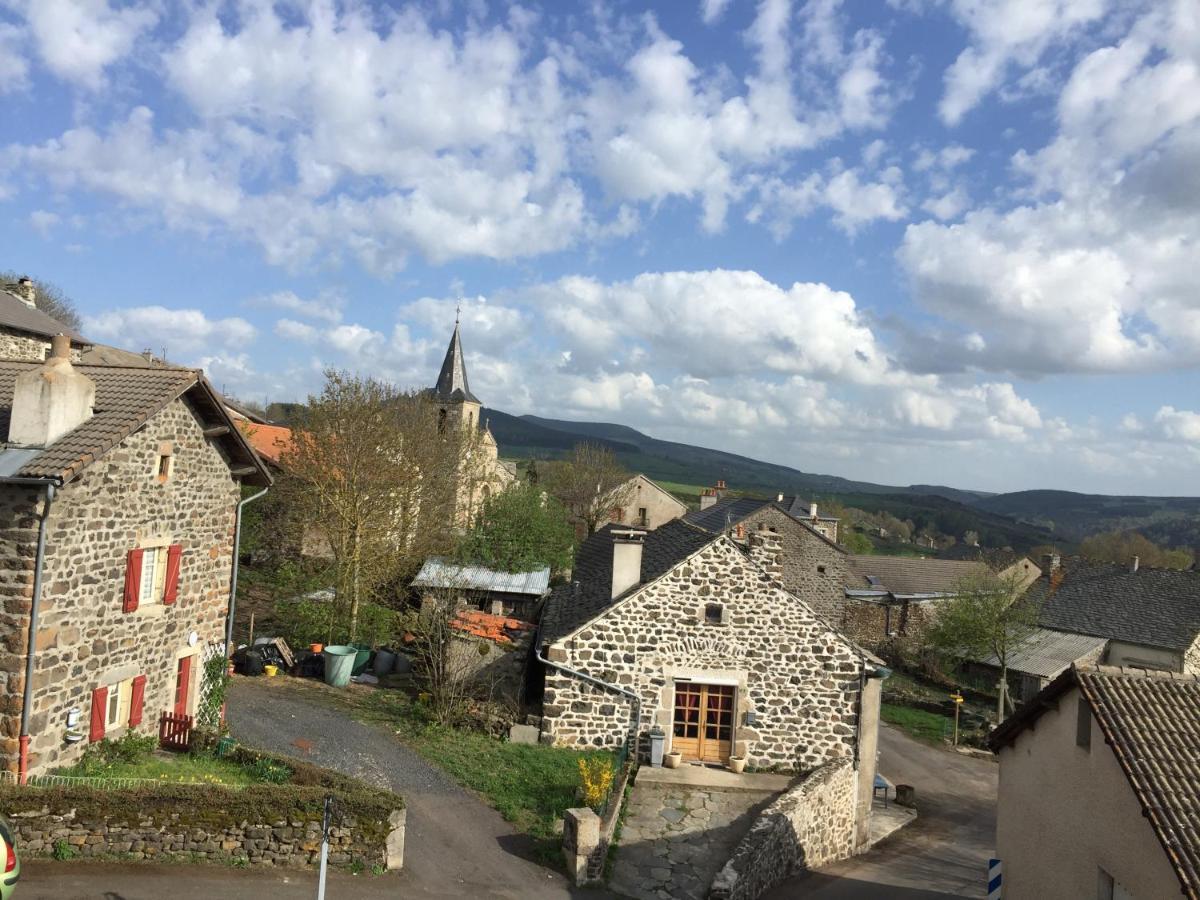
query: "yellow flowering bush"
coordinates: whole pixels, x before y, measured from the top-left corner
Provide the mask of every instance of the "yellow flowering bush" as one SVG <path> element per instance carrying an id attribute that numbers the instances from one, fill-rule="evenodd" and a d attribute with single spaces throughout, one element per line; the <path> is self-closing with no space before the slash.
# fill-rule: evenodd
<path id="1" fill-rule="evenodd" d="M 614 775 L 611 762 L 607 757 L 581 757 L 578 761 L 584 803 L 589 807 L 598 810 L 607 798 L 612 786 Z"/>

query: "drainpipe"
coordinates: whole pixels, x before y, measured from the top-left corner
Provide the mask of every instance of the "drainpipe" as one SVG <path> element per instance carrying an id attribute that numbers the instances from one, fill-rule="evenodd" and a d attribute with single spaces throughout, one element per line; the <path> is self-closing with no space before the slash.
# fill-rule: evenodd
<path id="1" fill-rule="evenodd" d="M 234 534 L 231 582 L 227 619 L 225 649 L 227 657 L 232 657 L 234 616 L 236 607 L 236 594 L 238 581 L 242 514 L 243 507 L 249 503 L 260 498 L 268 492 L 269 488 L 264 488 L 257 493 L 243 499 L 237 504 L 235 515 L 235 530 Z"/>
<path id="2" fill-rule="evenodd" d="M 623 695 L 631 700 L 631 730 L 636 739 L 638 727 L 640 723 L 641 698 L 633 692 L 580 671 L 550 660 L 543 655 L 541 641 L 542 625 L 540 620 L 535 638 L 536 658 L 541 663 L 599 687 Z M 578 581 L 574 584 L 578 589 Z M 635 754 L 638 748 L 634 746 Z"/>
<path id="3" fill-rule="evenodd" d="M 32 700 L 32 684 L 35 666 L 36 638 L 38 633 L 40 604 L 43 584 L 43 566 L 47 525 L 56 489 L 55 483 L 32 479 L 5 479 L 5 483 L 40 485 L 43 489 L 44 503 L 39 522 L 34 571 L 34 577 L 27 648 L 26 668 L 21 713 L 19 740 L 19 760 L 18 773 L 19 783 L 23 785 L 27 783 L 28 751 L 30 742 L 29 723 Z"/>

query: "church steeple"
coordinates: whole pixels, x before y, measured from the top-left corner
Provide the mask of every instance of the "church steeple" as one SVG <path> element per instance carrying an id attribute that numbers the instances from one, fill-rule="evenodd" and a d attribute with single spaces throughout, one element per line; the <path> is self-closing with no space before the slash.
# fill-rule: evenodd
<path id="1" fill-rule="evenodd" d="M 454 329 L 433 393 L 434 397 L 442 402 L 460 402 L 465 401 L 478 404 L 481 402 L 470 392 L 461 343 L 459 324 L 457 318 Z"/>

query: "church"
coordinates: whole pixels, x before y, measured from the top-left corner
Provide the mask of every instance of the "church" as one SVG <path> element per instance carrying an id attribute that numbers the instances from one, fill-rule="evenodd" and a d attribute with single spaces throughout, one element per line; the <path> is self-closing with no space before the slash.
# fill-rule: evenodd
<path id="1" fill-rule="evenodd" d="M 482 402 L 470 391 L 460 332 L 460 324 L 457 319 L 435 386 L 425 391 L 425 396 L 437 407 L 439 430 L 462 429 L 469 442 L 459 478 L 456 502 L 458 524 L 467 527 L 478 517 L 483 505 L 490 498 L 516 481 L 515 465 L 499 461 L 497 444 L 486 422 L 481 420 Z"/>

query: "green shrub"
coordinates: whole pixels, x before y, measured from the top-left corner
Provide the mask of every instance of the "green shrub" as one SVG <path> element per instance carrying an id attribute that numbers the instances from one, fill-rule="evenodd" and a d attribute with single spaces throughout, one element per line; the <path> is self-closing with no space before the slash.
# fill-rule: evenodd
<path id="1" fill-rule="evenodd" d="M 302 648 L 312 643 L 345 644 L 350 642 L 348 619 L 344 609 L 335 602 L 304 599 L 278 601 L 275 606 L 275 618 L 279 623 L 278 630 L 291 647 Z M 399 614 L 394 610 L 380 604 L 367 602 L 360 605 L 356 642 L 372 646 L 387 643 L 395 637 L 399 627 Z"/>
<path id="2" fill-rule="evenodd" d="M 53 858 L 60 861 L 66 861 L 72 859 L 76 854 L 75 850 L 65 839 L 60 839 L 54 843 L 52 853 Z"/>
<path id="3" fill-rule="evenodd" d="M 130 731 L 117 740 L 105 739 L 89 746 L 74 768 L 75 773 L 86 776 L 102 775 L 106 769 L 118 764 L 135 764 L 144 761 L 155 751 L 158 745 L 158 738 L 154 735 Z"/>
<path id="4" fill-rule="evenodd" d="M 259 758 L 246 768 L 256 781 L 274 784 L 286 784 L 292 780 L 293 770 L 284 763 L 268 758 Z"/>
<path id="5" fill-rule="evenodd" d="M 197 726 L 207 729 L 218 729 L 221 723 L 221 710 L 225 702 L 229 679 L 228 668 L 228 661 L 223 653 L 212 657 L 203 666 L 203 688 L 196 716 Z"/>

